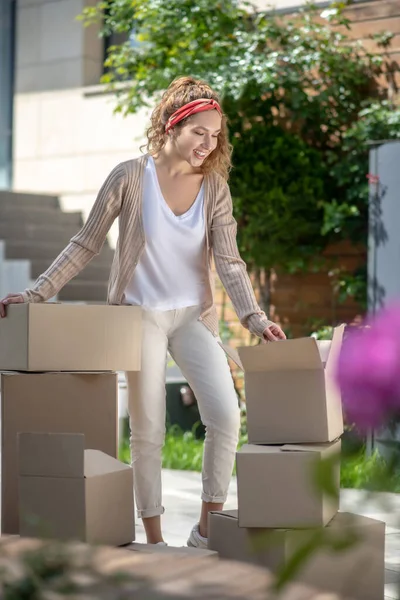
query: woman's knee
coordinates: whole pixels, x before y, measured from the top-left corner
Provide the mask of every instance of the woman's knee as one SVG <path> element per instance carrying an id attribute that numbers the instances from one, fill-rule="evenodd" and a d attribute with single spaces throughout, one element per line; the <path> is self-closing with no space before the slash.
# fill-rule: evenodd
<path id="1" fill-rule="evenodd" d="M 145 431 L 139 427 L 131 426 L 131 433 L 130 438 L 131 446 L 144 451 L 161 450 L 164 444 L 165 438 L 165 429 L 155 428 L 150 431 L 149 430 Z"/>
<path id="2" fill-rule="evenodd" d="M 239 436 L 240 424 L 240 411 L 239 406 L 227 407 L 219 406 L 217 410 L 213 411 L 213 415 L 209 415 L 209 418 L 205 419 L 205 424 L 208 431 L 214 430 L 220 434 L 222 434 L 232 438 L 236 438 Z"/>

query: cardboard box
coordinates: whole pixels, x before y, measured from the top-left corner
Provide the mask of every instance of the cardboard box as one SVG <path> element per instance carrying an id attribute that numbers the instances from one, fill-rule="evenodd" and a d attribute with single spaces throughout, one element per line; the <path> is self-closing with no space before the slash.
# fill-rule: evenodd
<path id="1" fill-rule="evenodd" d="M 327 540 L 354 540 L 354 545 L 338 552 L 319 547 L 301 568 L 295 580 L 307 583 L 319 589 L 343 594 L 356 600 L 382 600 L 384 595 L 384 565 L 385 523 L 369 518 L 348 513 L 338 513 L 322 532 Z M 211 512 L 209 518 L 209 548 L 218 552 L 221 558 L 238 560 L 264 566 L 275 573 L 287 564 L 296 551 L 309 541 L 319 530 L 276 530 L 248 529 L 239 527 L 237 511 Z"/>
<path id="2" fill-rule="evenodd" d="M 154 544 L 147 544 L 135 542 L 123 548 L 126 550 L 148 554 L 172 555 L 178 558 L 186 557 L 201 558 L 211 558 L 218 559 L 218 552 L 205 549 L 195 548 L 183 546 L 182 547 L 170 546 L 165 546 Z"/>
<path id="3" fill-rule="evenodd" d="M 0 371 L 133 371 L 140 370 L 141 333 L 141 307 L 123 306 L 89 305 L 46 303 L 20 304 L 8 306 L 7 317 L 0 320 Z"/>
<path id="4" fill-rule="evenodd" d="M 66 433 L 84 433 L 86 447 L 100 450 L 113 457 L 117 457 L 118 447 L 118 419 L 117 415 L 118 393 L 117 373 L 3 373 L 0 378 L 1 390 L 1 533 L 18 534 L 18 475 L 17 452 L 17 435 L 20 431 Z"/>
<path id="5" fill-rule="evenodd" d="M 340 456 L 341 442 L 337 442 L 322 444 L 272 446 L 252 445 L 244 445 L 236 454 L 239 517 L 239 527 L 294 528 L 326 526 L 339 509 L 340 469 Z M 315 485 L 315 474 L 320 462 L 331 459 L 334 463 L 334 484 L 338 497 L 329 496 Z"/>
<path id="6" fill-rule="evenodd" d="M 131 543 L 135 538 L 134 524 L 133 473 L 131 467 L 100 451 L 85 448 L 84 436 L 80 434 L 22 433 L 18 435 L 19 445 L 19 496 L 20 536 L 27 537 L 50 538 L 60 540 L 78 540 L 94 544 L 119 545 Z"/>
<path id="7" fill-rule="evenodd" d="M 247 419 L 248 441 L 253 444 L 316 443 L 331 442 L 343 434 L 343 418 L 340 392 L 334 380 L 334 370 L 337 357 L 340 350 L 344 326 L 335 328 L 332 341 L 316 341 L 313 337 L 294 339 L 239 348 L 237 353 L 234 349 L 224 346 L 227 355 L 244 370 Z"/>

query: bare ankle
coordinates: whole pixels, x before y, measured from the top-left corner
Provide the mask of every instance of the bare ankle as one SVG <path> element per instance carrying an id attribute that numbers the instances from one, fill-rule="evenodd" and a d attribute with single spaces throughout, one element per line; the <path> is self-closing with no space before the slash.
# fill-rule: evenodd
<path id="1" fill-rule="evenodd" d="M 164 542 L 161 530 L 161 520 L 160 516 L 154 516 L 156 517 L 143 518 L 143 523 L 146 534 L 147 542 L 149 544 L 156 544 L 160 542 Z"/>
<path id="2" fill-rule="evenodd" d="M 156 544 L 164 541 L 162 534 L 160 533 L 159 535 L 155 535 L 147 534 L 146 536 L 147 540 L 147 544 Z"/>
<path id="3" fill-rule="evenodd" d="M 203 501 L 202 503 L 200 519 L 199 520 L 199 532 L 202 537 L 208 538 L 208 513 L 211 511 L 223 511 L 223 503 L 215 503 L 207 502 Z"/>
<path id="4" fill-rule="evenodd" d="M 202 537 L 206 538 L 208 537 L 208 533 L 207 528 L 204 524 L 200 522 L 199 525 L 199 532 Z"/>

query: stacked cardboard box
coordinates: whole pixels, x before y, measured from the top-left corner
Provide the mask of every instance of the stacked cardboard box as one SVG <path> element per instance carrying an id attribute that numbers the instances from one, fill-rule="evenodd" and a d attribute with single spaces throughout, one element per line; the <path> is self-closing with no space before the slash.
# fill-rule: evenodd
<path id="1" fill-rule="evenodd" d="M 369 518 L 339 512 L 340 466 L 339 460 L 343 422 L 340 393 L 335 383 L 334 372 L 344 330 L 342 326 L 335 329 L 332 341 L 317 342 L 314 338 L 296 339 L 239 349 L 239 354 L 225 348 L 230 357 L 244 370 L 249 443 L 240 449 L 236 457 L 238 497 L 238 510 L 209 513 L 209 546 L 223 557 L 262 564 L 275 572 L 287 564 L 300 547 L 316 547 L 297 575 L 298 579 L 319 588 L 347 595 L 357 600 L 381 600 L 384 593 L 384 546 L 385 524 Z M 321 489 L 316 476 L 328 468 L 331 475 L 329 485 Z M 333 545 L 342 547 L 341 553 L 330 549 Z M 316 545 L 318 538 L 329 542 Z"/>
<path id="2" fill-rule="evenodd" d="M 134 539 L 133 477 L 131 467 L 98 450 L 85 449 L 84 434 L 20 433 L 18 437 L 19 461 L 19 491 L 20 535 L 26 537 L 51 538 L 61 540 L 75 539 L 95 544 L 123 545 Z"/>
<path id="3" fill-rule="evenodd" d="M 117 460 L 118 444 L 117 406 L 118 400 L 117 370 L 140 370 L 141 324 L 140 308 L 47 303 L 13 305 L 8 308 L 7 317 L 0 321 L 1 423 L 1 533 L 77 539 L 115 544 L 130 543 L 134 538 L 133 486 L 131 469 Z M 73 485 L 77 491 L 75 504 L 63 490 Z M 98 517 L 105 503 L 109 507 L 107 519 Z M 79 512 L 81 520 L 79 526 L 69 527 Z M 113 486 L 113 480 L 123 477 L 124 484 Z M 61 530 L 52 525 L 58 520 L 65 523 Z M 96 485 L 100 485 L 102 502 L 94 497 L 98 495 Z M 110 507 L 115 503 L 119 505 L 119 516 Z M 20 451 L 18 456 L 18 435 L 22 433 Z"/>

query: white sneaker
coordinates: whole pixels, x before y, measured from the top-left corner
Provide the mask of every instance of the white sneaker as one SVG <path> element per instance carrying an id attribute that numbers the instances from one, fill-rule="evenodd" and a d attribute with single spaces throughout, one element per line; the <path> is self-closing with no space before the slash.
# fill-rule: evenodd
<path id="1" fill-rule="evenodd" d="M 156 543 L 156 545 L 167 546 L 169 545 L 165 542 L 164 541 Z"/>
<path id="2" fill-rule="evenodd" d="M 196 548 L 207 549 L 208 547 L 208 538 L 202 536 L 199 531 L 199 524 L 197 523 L 193 528 L 191 531 L 189 538 L 187 542 L 187 546 L 190 547 Z"/>

